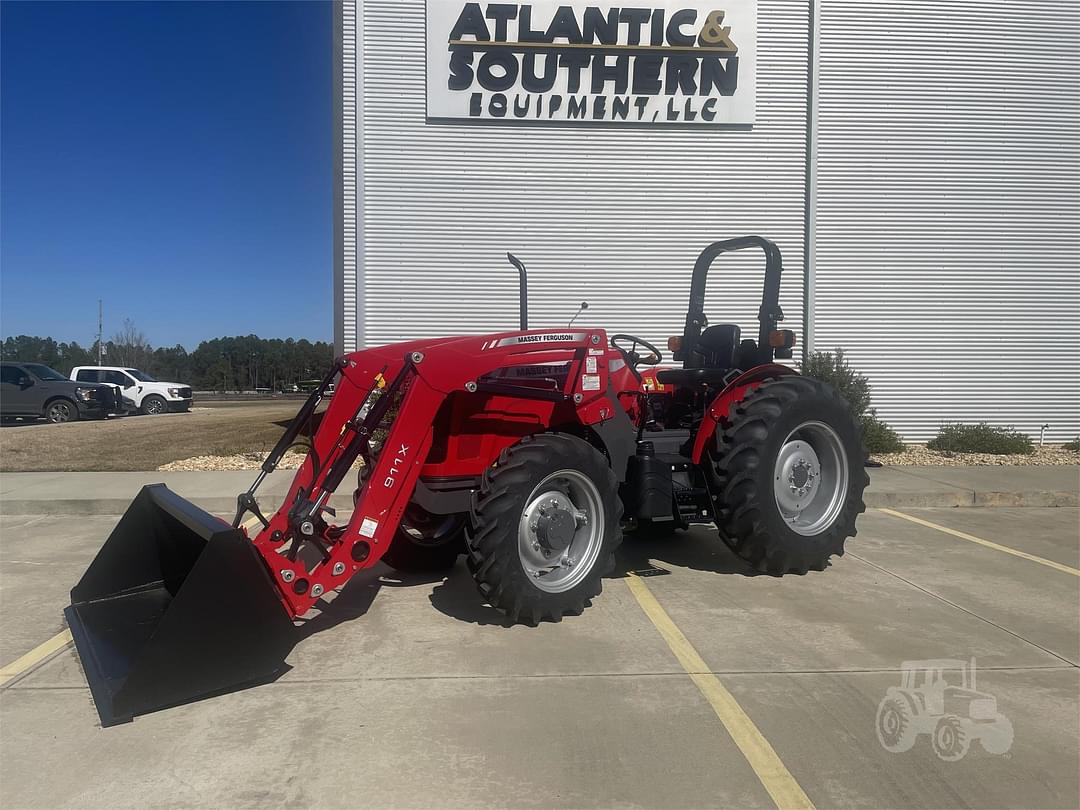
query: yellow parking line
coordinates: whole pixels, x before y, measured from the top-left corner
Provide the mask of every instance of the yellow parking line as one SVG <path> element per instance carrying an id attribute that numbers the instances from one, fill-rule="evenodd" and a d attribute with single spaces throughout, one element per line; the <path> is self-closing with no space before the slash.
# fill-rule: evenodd
<path id="1" fill-rule="evenodd" d="M 65 647 L 73 641 L 70 629 L 65 630 L 40 645 L 0 670 L 0 688 L 12 680 L 51 655 Z"/>
<path id="2" fill-rule="evenodd" d="M 778 808 L 814 808 L 813 804 L 783 763 L 771 745 L 730 693 L 712 672 L 696 650 L 662 607 L 641 578 L 631 574 L 625 579 L 632 593 L 647 616 L 657 629 L 684 669 L 709 703 L 735 743 Z"/>
<path id="3" fill-rule="evenodd" d="M 1065 573 L 1080 577 L 1080 570 L 1069 566 L 990 541 L 944 526 L 888 508 L 878 508 L 881 512 L 930 528 L 979 545 L 1035 562 Z"/>
<path id="4" fill-rule="evenodd" d="M 73 641 L 70 629 L 66 629 L 61 632 L 11 663 L 0 669 L 0 688 L 12 680 L 25 672 L 56 652 L 65 647 Z M 250 530 L 262 524 L 256 517 L 251 517 L 241 525 Z"/>

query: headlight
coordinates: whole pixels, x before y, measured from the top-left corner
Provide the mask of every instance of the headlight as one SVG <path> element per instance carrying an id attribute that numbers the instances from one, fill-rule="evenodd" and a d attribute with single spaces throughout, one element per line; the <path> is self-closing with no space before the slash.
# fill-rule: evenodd
<path id="1" fill-rule="evenodd" d="M 173 388 L 171 387 L 167 389 L 169 396 L 174 398 L 178 398 L 180 389 L 178 388 Z"/>
<path id="2" fill-rule="evenodd" d="M 83 388 L 81 387 L 76 389 L 76 394 L 79 399 L 85 402 L 87 402 L 97 398 L 97 390 L 93 388 Z"/>

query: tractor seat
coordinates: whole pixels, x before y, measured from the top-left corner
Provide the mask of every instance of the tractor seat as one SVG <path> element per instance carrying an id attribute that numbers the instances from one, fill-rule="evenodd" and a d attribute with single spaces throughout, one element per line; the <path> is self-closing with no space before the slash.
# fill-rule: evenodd
<path id="1" fill-rule="evenodd" d="M 734 324 L 717 324 L 707 328 L 702 332 L 687 359 L 687 367 L 661 371 L 656 374 L 658 382 L 682 386 L 707 385 L 717 387 L 722 385 L 724 378 L 737 366 L 736 353 L 740 345 L 741 332 L 739 326 Z"/>
<path id="2" fill-rule="evenodd" d="M 679 386 L 689 386 L 706 385 L 717 387 L 722 385 L 726 376 L 730 373 L 732 369 L 702 368 L 684 368 L 682 369 L 668 369 L 657 372 L 656 379 L 663 384 L 671 384 Z"/>

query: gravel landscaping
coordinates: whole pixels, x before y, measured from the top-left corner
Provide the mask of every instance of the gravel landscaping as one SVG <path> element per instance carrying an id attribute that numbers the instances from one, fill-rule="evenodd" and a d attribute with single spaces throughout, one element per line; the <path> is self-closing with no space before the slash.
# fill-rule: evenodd
<path id="1" fill-rule="evenodd" d="M 1008 455 L 999 455 L 979 453 L 944 452 L 931 450 L 923 445 L 911 445 L 903 453 L 885 454 L 870 454 L 874 460 L 889 466 L 1053 466 L 1076 465 L 1080 462 L 1080 452 L 1065 449 L 1059 445 L 1049 445 L 1036 448 L 1035 454 L 1027 455 L 1018 454 Z"/>
<path id="2" fill-rule="evenodd" d="M 267 453 L 242 453 L 223 456 L 211 456 L 203 455 L 170 462 L 157 467 L 157 471 L 212 471 L 255 470 L 259 469 Z M 278 469 L 299 469 L 306 456 L 302 453 L 290 453 L 285 454 L 278 465 Z"/>

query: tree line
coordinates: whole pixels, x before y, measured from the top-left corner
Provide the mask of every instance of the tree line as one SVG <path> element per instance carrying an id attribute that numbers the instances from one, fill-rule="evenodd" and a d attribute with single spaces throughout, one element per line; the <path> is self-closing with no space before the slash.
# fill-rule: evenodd
<path id="1" fill-rule="evenodd" d="M 218 338 L 200 343 L 194 351 L 189 352 L 181 345 L 154 348 L 132 322 L 126 321 L 122 330 L 104 343 L 103 365 L 137 368 L 158 379 L 188 384 L 197 390 L 235 391 L 268 388 L 274 391 L 290 390 L 294 384 L 302 387 L 305 382 L 322 377 L 333 361 L 333 347 L 329 342 L 286 339 L 264 339 L 254 335 Z M 7 337 L 0 347 L 1 359 L 42 363 L 68 376 L 74 366 L 97 365 L 98 341 L 85 348 L 76 342 L 59 342 L 50 337 L 19 335 Z"/>

